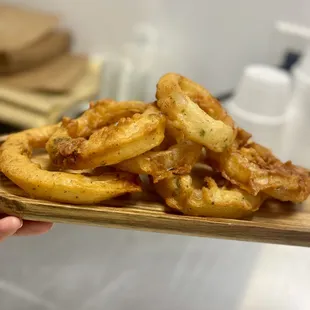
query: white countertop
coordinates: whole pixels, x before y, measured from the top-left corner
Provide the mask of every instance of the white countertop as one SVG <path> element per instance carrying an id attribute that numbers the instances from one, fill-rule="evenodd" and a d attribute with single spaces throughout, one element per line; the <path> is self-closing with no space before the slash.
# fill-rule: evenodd
<path id="1" fill-rule="evenodd" d="M 189 310 L 235 310 L 270 310 L 278 309 L 285 310 L 310 310 L 310 299 L 306 296 L 310 289 L 310 248 L 304 248 L 241 242 L 143 232 L 98 228 L 70 225 L 58 225 L 47 235 L 38 237 L 12 238 L 0 245 L 0 308 L 7 310 L 65 309 L 86 310 L 118 309 L 135 310 L 163 310 L 168 309 Z"/>

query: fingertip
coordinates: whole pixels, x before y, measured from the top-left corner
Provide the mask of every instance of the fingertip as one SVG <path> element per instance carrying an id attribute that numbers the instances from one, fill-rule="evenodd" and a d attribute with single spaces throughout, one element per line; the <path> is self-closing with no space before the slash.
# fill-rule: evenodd
<path id="1" fill-rule="evenodd" d="M 8 216 L 0 220 L 0 236 L 3 237 L 9 236 L 14 234 L 17 230 L 21 228 L 23 224 L 23 221 L 20 219 L 16 217 L 12 216 Z"/>

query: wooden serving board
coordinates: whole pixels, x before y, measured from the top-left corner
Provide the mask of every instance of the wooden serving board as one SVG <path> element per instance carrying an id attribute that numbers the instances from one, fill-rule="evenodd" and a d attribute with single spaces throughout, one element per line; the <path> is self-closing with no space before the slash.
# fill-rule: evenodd
<path id="1" fill-rule="evenodd" d="M 100 205 L 89 205 L 81 206 L 56 203 L 28 198 L 25 192 L 16 186 L 0 172 L 0 212 L 18 216 L 24 219 L 64 223 L 73 223 L 143 230 L 181 234 L 250 241 L 306 246 L 310 246 L 310 201 L 297 205 L 268 201 L 250 220 L 237 220 L 191 217 L 173 213 L 167 209 L 155 194 L 150 193 L 146 194 L 132 195 L 104 202 Z M 39 161 L 46 160 L 41 154 Z M 5 137 L 0 140 L 4 141 Z"/>

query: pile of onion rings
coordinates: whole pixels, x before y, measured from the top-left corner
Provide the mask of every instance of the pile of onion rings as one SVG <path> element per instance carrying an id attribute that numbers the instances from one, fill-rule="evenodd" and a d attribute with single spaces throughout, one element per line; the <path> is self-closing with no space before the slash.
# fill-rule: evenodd
<path id="1" fill-rule="evenodd" d="M 0 148 L 0 171 L 32 198 L 75 204 L 95 204 L 128 193 L 142 191 L 144 175 L 149 176 L 151 186 L 164 200 L 169 207 L 185 215 L 230 218 L 243 218 L 252 215 L 268 198 L 284 201 L 301 202 L 307 199 L 310 193 L 310 180 L 308 171 L 289 162 L 283 163 L 273 155 L 271 151 L 252 141 L 251 135 L 242 129 L 236 127 L 232 119 L 218 101 L 202 86 L 178 74 L 170 73 L 160 78 L 157 84 L 156 101 L 152 103 L 133 101 L 116 102 L 110 99 L 101 100 L 95 103 L 91 103 L 89 109 L 76 119 L 64 118 L 61 123 L 40 128 L 35 128 L 10 135 Z M 38 149 L 46 149 L 50 162 L 49 169 L 40 165 L 32 160 L 32 151 Z"/>

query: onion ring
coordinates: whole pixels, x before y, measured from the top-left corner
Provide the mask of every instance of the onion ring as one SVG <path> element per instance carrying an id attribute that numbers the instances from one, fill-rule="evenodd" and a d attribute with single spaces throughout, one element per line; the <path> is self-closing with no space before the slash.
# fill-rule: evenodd
<path id="1" fill-rule="evenodd" d="M 146 174 L 153 177 L 153 182 L 155 183 L 165 178 L 173 176 L 173 174 L 188 174 L 199 158 L 202 151 L 202 146 L 191 141 L 185 140 L 183 133 L 172 126 L 170 121 L 166 121 L 165 138 L 162 144 L 152 150 L 141 155 L 127 160 L 115 165 L 115 168 L 120 170 L 138 174 Z"/>
<path id="2" fill-rule="evenodd" d="M 75 169 L 87 169 L 116 164 L 127 159 L 137 156 L 159 145 L 164 140 L 165 118 L 159 110 L 152 104 L 140 104 L 137 106 L 133 105 L 133 110 L 140 109 L 144 110 L 142 114 L 135 114 L 131 117 L 118 119 L 118 122 L 93 132 L 93 128 L 117 121 L 115 114 L 105 115 L 102 121 L 99 113 L 96 121 L 89 126 L 87 130 L 79 129 L 86 121 L 89 117 L 84 117 L 82 121 L 72 122 L 68 122 L 64 121 L 61 127 L 49 140 L 46 145 L 46 149 L 49 154 L 54 165 L 64 168 Z M 131 110 L 119 112 L 116 107 L 114 108 L 116 115 L 131 113 Z M 83 136 L 90 135 L 88 139 L 84 137 L 76 137 L 77 133 Z M 67 125 L 78 123 L 78 125 L 72 125 L 67 131 Z M 71 137 L 72 131 L 75 138 Z M 122 103 L 123 107 L 126 104 Z"/>
<path id="3" fill-rule="evenodd" d="M 88 110 L 83 113 L 80 117 L 76 119 L 72 119 L 64 118 L 64 123 L 69 135 L 74 138 L 81 137 L 89 137 L 93 132 L 93 131 L 116 122 L 121 118 L 130 117 L 135 113 L 143 113 L 147 108 L 149 104 L 139 101 L 122 101 L 118 102 L 110 99 L 103 99 L 105 100 L 100 100 L 95 103 L 91 102 Z"/>
<path id="4" fill-rule="evenodd" d="M 224 152 L 220 154 L 212 152 L 207 152 L 207 163 L 222 173 L 223 177 L 253 195 L 257 195 L 261 191 L 276 199 L 283 201 L 302 202 L 308 198 L 310 191 L 310 183 L 309 174 L 306 169 L 296 166 L 289 162 L 284 163 L 274 156 L 270 150 L 250 140 L 251 135 L 239 128 L 237 137 L 232 147 Z"/>
<path id="5" fill-rule="evenodd" d="M 120 170 L 138 174 L 147 174 L 152 176 L 155 183 L 165 178 L 173 176 L 173 174 L 188 174 L 200 156 L 203 147 L 190 141 L 185 141 L 173 145 L 166 150 L 158 151 L 150 151 L 137 157 L 132 158 L 116 165 L 115 167 Z"/>
<path id="6" fill-rule="evenodd" d="M 163 76 L 158 82 L 156 95 L 157 101 L 157 105 L 173 124 L 177 128 L 183 130 L 187 138 L 197 143 L 199 143 L 216 152 L 221 152 L 231 145 L 235 137 L 236 132 L 234 128 L 234 123 L 231 118 L 221 106 L 220 104 L 205 88 L 180 75 L 171 73 Z"/>
<path id="7" fill-rule="evenodd" d="M 39 128 L 31 129 L 10 135 L 0 148 L 0 160 L 2 173 L 32 197 L 46 200 L 76 204 L 89 204 L 98 202 L 128 193 L 141 191 L 141 187 L 136 182 L 136 176 L 128 173 L 110 173 L 97 176 L 87 176 L 63 172 L 42 170 L 39 165 L 31 161 L 30 157 L 34 148 L 43 148 L 47 140 L 59 129 L 59 125 L 52 125 Z"/>
<path id="8" fill-rule="evenodd" d="M 214 179 L 211 177 L 205 177 L 204 180 L 207 184 L 207 186 L 202 186 L 201 177 L 199 181 L 194 174 L 189 174 L 187 175 L 173 175 L 175 176 L 163 180 L 155 184 L 154 185 L 156 191 L 165 201 L 170 208 L 177 210 L 186 215 L 208 217 L 232 218 L 235 219 L 247 217 L 257 210 L 258 210 L 266 198 L 262 195 L 253 196 L 242 190 L 231 185 L 227 187 L 227 183 L 223 186 L 218 186 Z"/>
<path id="9" fill-rule="evenodd" d="M 198 105 L 204 111 L 214 119 L 216 120 L 220 120 L 229 126 L 234 128 L 234 123 L 233 119 L 229 116 L 218 100 L 211 95 L 209 91 L 202 86 L 195 82 L 181 75 L 174 73 L 167 73 L 161 77 L 157 85 L 157 89 L 156 96 L 157 99 L 162 99 L 168 96 L 173 92 L 177 92 L 182 93 L 187 96 Z"/>

